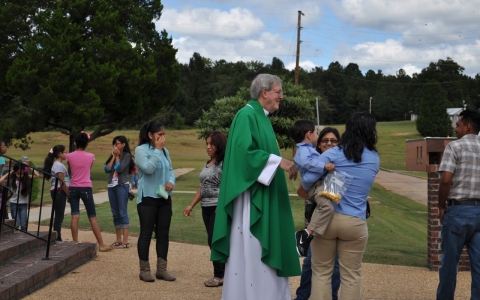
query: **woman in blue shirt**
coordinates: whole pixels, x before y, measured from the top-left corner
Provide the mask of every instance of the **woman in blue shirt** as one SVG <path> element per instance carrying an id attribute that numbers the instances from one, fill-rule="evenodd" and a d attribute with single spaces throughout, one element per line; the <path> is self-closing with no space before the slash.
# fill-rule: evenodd
<path id="1" fill-rule="evenodd" d="M 149 257 L 149 249 L 153 231 L 155 228 L 156 238 L 156 243 L 157 265 L 156 278 L 161 280 L 172 281 L 176 279 L 167 272 L 167 258 L 169 242 L 169 231 L 172 214 L 172 209 L 171 194 L 174 188 L 175 182 L 175 177 L 168 150 L 164 147 L 165 141 L 165 130 L 164 126 L 161 122 L 154 120 L 142 126 L 139 136 L 139 145 L 135 150 L 135 155 L 139 179 L 138 184 L 137 207 L 140 223 L 140 234 L 137 247 L 140 264 L 140 279 L 147 282 L 153 282 L 155 279 L 150 272 Z"/>
<path id="2" fill-rule="evenodd" d="M 313 280 L 312 281 L 312 299 L 331 299 L 332 295 L 330 280 L 333 270 L 335 259 L 335 253 L 337 253 L 340 267 L 341 287 L 341 297 L 345 299 L 360 299 L 360 284 L 362 260 L 368 238 L 368 230 L 366 220 L 366 205 L 367 197 L 379 168 L 379 157 L 375 146 L 377 141 L 376 130 L 376 121 L 370 113 L 360 112 L 355 114 L 347 120 L 346 129 L 341 138 L 339 145 L 324 152 L 319 159 L 325 163 L 333 163 L 338 171 L 343 171 L 352 176 L 352 181 L 338 204 L 334 203 L 334 214 L 324 234 L 315 238 L 311 243 Z"/>

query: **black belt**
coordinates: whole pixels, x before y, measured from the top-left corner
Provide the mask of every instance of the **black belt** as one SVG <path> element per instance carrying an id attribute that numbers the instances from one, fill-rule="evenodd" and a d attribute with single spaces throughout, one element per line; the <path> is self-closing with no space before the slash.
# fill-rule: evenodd
<path id="1" fill-rule="evenodd" d="M 454 200 L 452 199 L 447 201 L 449 206 L 452 205 L 461 205 L 476 206 L 480 206 L 480 199 L 467 199 L 459 201 L 460 200 Z"/>

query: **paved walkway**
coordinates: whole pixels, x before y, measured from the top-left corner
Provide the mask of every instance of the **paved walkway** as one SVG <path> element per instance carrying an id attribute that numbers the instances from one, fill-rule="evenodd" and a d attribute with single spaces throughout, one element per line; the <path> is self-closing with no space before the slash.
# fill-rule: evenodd
<path id="1" fill-rule="evenodd" d="M 380 170 L 375 179 L 375 182 L 381 185 L 386 189 L 392 192 L 405 196 L 422 204 L 427 205 L 427 198 L 428 192 L 427 179 L 405 175 L 385 170 Z"/>
<path id="2" fill-rule="evenodd" d="M 95 260 L 76 269 L 24 299 L 101 299 L 105 298 L 148 299 L 221 299 L 221 288 L 207 288 L 203 286 L 203 282 L 212 276 L 213 269 L 209 257 L 210 249 L 206 246 L 170 242 L 168 270 L 178 279 L 174 282 L 157 281 L 153 283 L 143 283 L 138 278 L 138 261 L 136 245 L 137 237 L 129 237 L 130 249 L 119 249 L 106 253 L 99 253 Z M 362 271 L 361 299 L 435 299 L 435 294 L 438 283 L 438 272 L 432 272 L 425 268 L 370 264 L 364 263 Z M 389 190 L 409 197 L 416 201 L 426 204 L 427 194 L 426 180 L 386 171 L 380 171 L 375 181 Z M 456 299 L 470 299 L 470 272 L 459 272 L 457 280 L 457 286 Z M 89 231 L 81 231 L 78 238 L 82 241 L 95 242 L 93 234 Z M 299 283 L 299 277 L 291 277 L 290 282 L 291 286 L 292 298 Z M 107 233 L 101 233 L 107 243 L 115 241 L 115 235 Z M 63 235 L 65 242 L 71 240 L 70 231 L 66 230 Z M 150 250 L 150 261 L 156 261 L 152 254 L 156 253 L 152 242 Z M 95 196 L 96 202 L 108 198 L 97 192 Z"/>
<path id="3" fill-rule="evenodd" d="M 41 208 L 39 207 L 35 207 L 30 209 L 30 213 L 29 220 L 34 221 L 38 221 L 41 212 L 41 216 L 40 220 L 45 220 L 50 218 L 52 207 L 50 203 L 49 205 L 45 205 Z M 107 191 L 101 192 L 94 194 L 94 203 L 99 204 L 110 201 L 108 199 L 108 193 Z M 194 168 L 180 168 L 174 170 L 176 178 L 190 172 L 194 170 Z M 85 210 L 85 208 L 82 201 L 80 201 L 80 211 Z M 69 214 L 69 210 L 66 208 L 66 214 Z M 189 191 L 184 193 L 190 193 Z M 196 192 L 191 192 L 194 193 Z"/>

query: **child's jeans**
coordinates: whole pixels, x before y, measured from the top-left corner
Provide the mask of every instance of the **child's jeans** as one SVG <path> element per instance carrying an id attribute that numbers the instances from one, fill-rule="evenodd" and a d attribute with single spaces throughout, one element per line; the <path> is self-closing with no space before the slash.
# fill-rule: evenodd
<path id="1" fill-rule="evenodd" d="M 19 228 L 17 227 L 20 226 L 22 231 L 26 231 L 27 229 L 27 214 L 28 204 L 19 204 L 11 202 L 10 205 L 12 219 L 16 219 L 15 228 Z"/>

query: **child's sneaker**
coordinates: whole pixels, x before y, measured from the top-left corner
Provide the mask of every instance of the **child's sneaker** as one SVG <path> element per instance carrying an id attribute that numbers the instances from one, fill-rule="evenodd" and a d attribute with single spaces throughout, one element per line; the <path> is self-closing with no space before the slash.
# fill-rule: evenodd
<path id="1" fill-rule="evenodd" d="M 303 230 L 297 231 L 295 234 L 296 241 L 296 245 L 297 253 L 298 253 L 300 257 L 306 257 L 308 252 L 309 245 L 314 236 L 310 235 L 309 234 L 305 229 Z"/>

